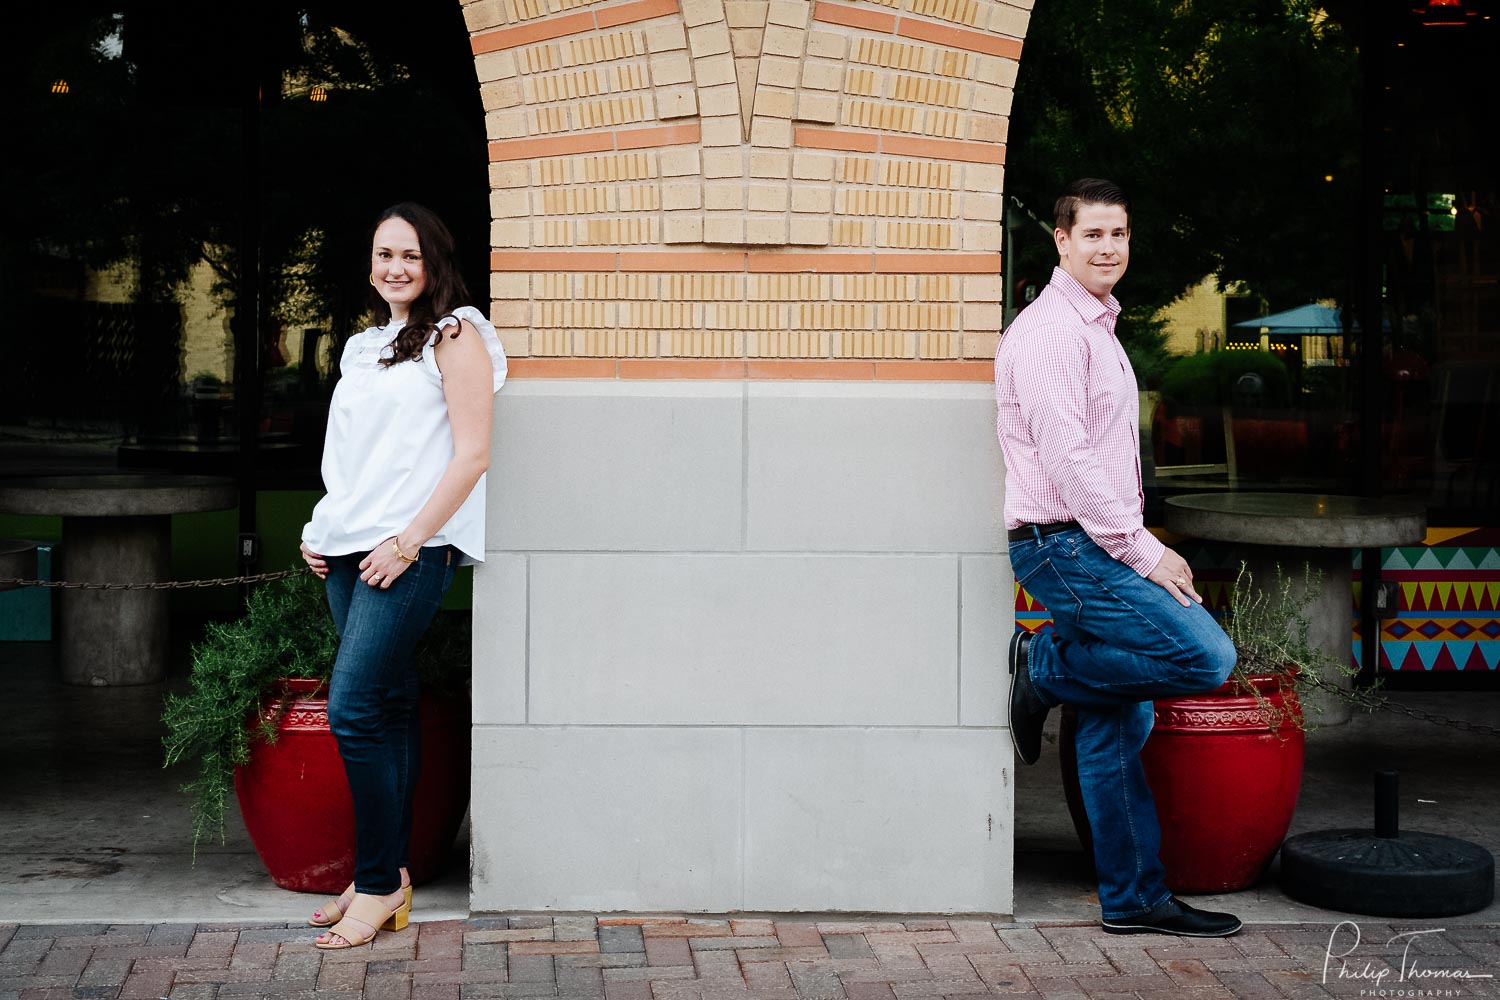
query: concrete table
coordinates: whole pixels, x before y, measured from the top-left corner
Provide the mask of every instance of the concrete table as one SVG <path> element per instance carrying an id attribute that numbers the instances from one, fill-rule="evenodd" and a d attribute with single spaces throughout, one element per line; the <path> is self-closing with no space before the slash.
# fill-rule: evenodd
<path id="1" fill-rule="evenodd" d="M 1308 638 L 1342 663 L 1348 663 L 1353 628 L 1351 549 L 1420 544 L 1427 533 L 1425 508 L 1418 504 L 1335 495 L 1272 493 L 1216 493 L 1187 495 L 1166 499 L 1166 527 L 1175 534 L 1249 545 L 1242 556 L 1258 587 L 1274 581 L 1278 564 L 1285 575 L 1296 581 L 1306 564 L 1322 574 L 1323 588 L 1307 610 L 1311 626 Z M 1345 722 L 1351 713 L 1347 704 L 1330 698 L 1312 698 L 1314 720 L 1322 724 Z M 1378 641 L 1378 629 L 1367 629 L 1368 641 Z"/>
<path id="2" fill-rule="evenodd" d="M 62 562 L 53 572 L 57 579 L 88 582 L 129 583 L 165 581 L 170 578 L 170 515 L 233 508 L 239 500 L 235 482 L 228 478 L 138 474 L 110 474 L 0 479 L 0 513 L 63 517 Z M 60 661 L 64 683 L 99 686 L 155 683 L 164 678 L 169 634 L 169 604 L 166 590 L 66 590 L 60 597 Z"/>

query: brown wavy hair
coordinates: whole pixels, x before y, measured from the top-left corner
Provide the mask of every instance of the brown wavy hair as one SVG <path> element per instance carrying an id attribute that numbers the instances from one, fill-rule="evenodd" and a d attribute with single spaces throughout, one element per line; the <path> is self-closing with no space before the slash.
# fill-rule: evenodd
<path id="1" fill-rule="evenodd" d="M 372 246 L 375 231 L 388 219 L 398 218 L 410 224 L 417 233 L 426 282 L 422 294 L 409 306 L 407 321 L 391 342 L 393 356 L 381 358 L 380 365 L 387 366 L 421 358 L 424 348 L 435 341 L 438 320 L 452 316 L 452 310 L 468 303 L 468 291 L 455 262 L 455 241 L 450 231 L 438 216 L 424 206 L 413 202 L 403 202 L 384 209 L 369 231 Z M 377 326 L 383 327 L 391 321 L 389 304 L 371 287 L 371 307 Z M 462 327 L 455 327 L 449 338 L 457 338 Z"/>

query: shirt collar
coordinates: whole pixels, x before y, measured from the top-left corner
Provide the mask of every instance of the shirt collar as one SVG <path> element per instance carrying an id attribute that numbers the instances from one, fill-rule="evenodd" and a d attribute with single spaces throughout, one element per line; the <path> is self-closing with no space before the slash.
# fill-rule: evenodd
<path id="1" fill-rule="evenodd" d="M 1079 314 L 1088 323 L 1100 323 L 1113 333 L 1121 308 L 1120 303 L 1112 294 L 1102 301 L 1090 293 L 1071 275 L 1059 266 L 1055 266 L 1050 283 Z"/>

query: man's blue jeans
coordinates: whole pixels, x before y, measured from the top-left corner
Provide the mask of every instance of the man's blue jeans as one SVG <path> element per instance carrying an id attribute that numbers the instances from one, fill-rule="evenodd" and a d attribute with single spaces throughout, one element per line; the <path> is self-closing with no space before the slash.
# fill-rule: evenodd
<path id="1" fill-rule="evenodd" d="M 1046 703 L 1074 705 L 1077 716 L 1076 746 L 1080 784 L 1093 835 L 1101 910 L 1107 920 L 1144 914 L 1170 897 L 1159 858 L 1160 828 L 1139 755 L 1155 720 L 1151 699 L 1207 691 L 1223 684 L 1236 661 L 1235 648 L 1210 614 L 1197 604 L 1184 608 L 1166 590 L 1105 553 L 1080 529 L 1011 542 L 1010 555 L 1016 580 L 1052 612 L 1053 632 L 1037 634 L 1030 645 L 1028 661 L 1032 684 Z"/>
<path id="2" fill-rule="evenodd" d="M 385 896 L 400 889 L 399 868 L 407 866 L 414 790 L 420 767 L 419 681 L 411 653 L 431 622 L 453 577 L 449 546 L 424 547 L 417 562 L 410 565 L 384 590 L 359 581 L 359 563 L 368 552 L 327 557 L 326 593 L 340 642 L 329 690 L 329 721 L 344 763 L 354 807 L 356 832 L 356 891 Z"/>

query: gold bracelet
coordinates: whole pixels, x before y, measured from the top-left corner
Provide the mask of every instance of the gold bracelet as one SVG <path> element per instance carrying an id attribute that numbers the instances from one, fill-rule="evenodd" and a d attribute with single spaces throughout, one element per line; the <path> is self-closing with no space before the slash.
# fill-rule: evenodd
<path id="1" fill-rule="evenodd" d="M 398 538 L 394 535 L 391 540 L 394 552 L 401 560 L 408 564 L 414 563 L 419 560 L 420 555 L 413 557 L 409 557 L 404 554 L 400 548 Z"/>

